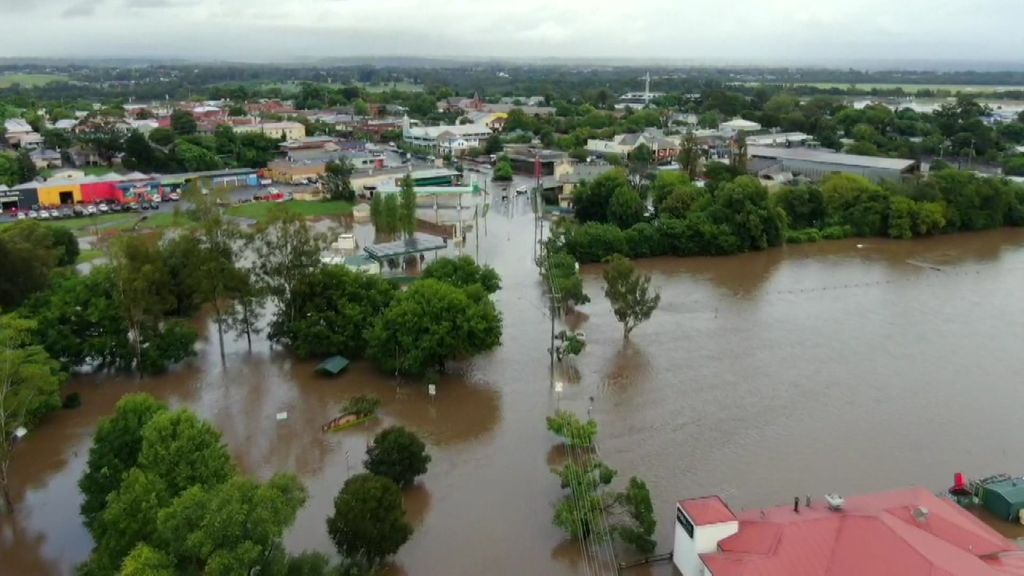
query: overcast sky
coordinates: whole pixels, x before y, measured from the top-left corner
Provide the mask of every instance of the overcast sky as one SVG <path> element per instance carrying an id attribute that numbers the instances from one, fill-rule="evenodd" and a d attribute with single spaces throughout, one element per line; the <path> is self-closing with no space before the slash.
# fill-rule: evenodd
<path id="1" fill-rule="evenodd" d="M 175 57 L 256 61 L 283 61 L 305 58 L 387 55 L 528 58 L 544 57 L 669 59 L 703 62 L 817 62 L 882 59 L 1003 61 L 1011 62 L 1024 56 L 1024 0 L 546 0 L 0 0 L 4 34 L 0 56 L 52 57 L 83 56 Z"/>

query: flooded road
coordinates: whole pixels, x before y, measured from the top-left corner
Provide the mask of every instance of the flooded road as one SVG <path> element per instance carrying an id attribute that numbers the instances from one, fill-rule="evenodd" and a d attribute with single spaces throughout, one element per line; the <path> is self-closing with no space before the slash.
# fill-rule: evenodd
<path id="1" fill-rule="evenodd" d="M 718 492 L 736 509 L 784 504 L 797 495 L 858 492 L 913 485 L 943 490 L 958 469 L 974 475 L 1021 472 L 1024 435 L 1017 433 L 1024 357 L 1018 351 L 1024 335 L 1024 230 L 1009 230 L 907 242 L 843 241 L 719 259 L 653 260 L 642 263 L 663 295 L 661 308 L 625 342 L 604 296 L 598 267 L 584 269 L 586 289 L 594 301 L 566 320 L 587 333 L 588 347 L 573 367 L 557 370 L 565 390 L 555 395 L 549 382 L 547 303 L 532 261 L 533 222 L 523 198 L 513 217 L 496 207 L 480 232 L 480 259 L 498 269 L 505 285 L 495 297 L 506 322 L 502 346 L 443 379 L 433 400 L 421 384 L 399 381 L 360 363 L 336 380 L 315 377 L 312 363 L 297 362 L 260 339 L 251 355 L 241 343 L 234 343 L 222 368 L 215 342 L 204 338 L 197 360 L 166 376 L 138 382 L 129 377 L 77 377 L 68 388 L 82 393 L 83 408 L 51 416 L 18 448 L 11 468 L 16 517 L 0 520 L 0 574 L 67 575 L 88 555 L 92 542 L 77 516 L 80 499 L 76 486 L 98 418 L 109 414 L 120 395 L 141 388 L 177 406 L 190 406 L 220 429 L 242 471 L 265 479 L 278 470 L 295 472 L 311 494 L 286 540 L 289 549 L 331 551 L 324 524 L 334 496 L 347 476 L 360 470 L 367 441 L 383 426 L 400 423 L 424 435 L 433 457 L 429 471 L 405 499 L 416 532 L 396 558 L 393 574 L 582 574 L 578 551 L 551 523 L 551 507 L 561 491 L 549 468 L 561 461 L 555 440 L 544 428 L 544 418 L 560 406 L 584 414 L 590 405 L 599 423 L 601 452 L 623 481 L 634 474 L 647 479 L 658 516 L 659 552 L 670 549 L 675 500 Z M 369 427 L 325 435 L 319 429 L 352 394 L 373 393 L 384 401 L 380 420 Z M 672 574 L 666 564 L 627 574 Z M 470 233 L 466 254 L 477 252 Z"/>

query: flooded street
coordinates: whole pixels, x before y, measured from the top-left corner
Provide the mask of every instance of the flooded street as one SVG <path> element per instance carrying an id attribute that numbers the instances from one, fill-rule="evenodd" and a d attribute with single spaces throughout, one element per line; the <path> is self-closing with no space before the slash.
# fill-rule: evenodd
<path id="1" fill-rule="evenodd" d="M 550 469 L 561 457 L 543 419 L 559 406 L 585 414 L 592 401 L 603 458 L 620 473 L 616 488 L 633 474 L 647 480 L 658 517 L 659 552 L 670 550 L 675 500 L 719 493 L 736 509 L 785 504 L 795 496 L 859 492 L 915 485 L 944 490 L 956 470 L 979 476 L 1000 472 L 1023 474 L 1024 435 L 1017 433 L 1024 357 L 1018 350 L 1024 338 L 1024 229 L 912 241 L 850 240 L 716 259 L 658 259 L 641 263 L 663 295 L 660 309 L 625 342 L 603 294 L 599 267 L 584 269 L 586 290 L 593 301 L 566 320 L 587 333 L 588 348 L 573 366 L 557 370 L 565 390 L 555 395 L 549 382 L 547 301 L 533 263 L 533 221 L 524 197 L 512 218 L 502 207 L 492 210 L 480 235 L 480 260 L 497 268 L 504 282 L 495 300 L 504 317 L 503 346 L 444 377 L 433 400 L 421 384 L 398 381 L 361 362 L 337 379 L 315 377 L 312 363 L 298 362 L 259 339 L 250 355 L 243 341 L 231 343 L 226 367 L 221 365 L 215 339 L 203 338 L 197 359 L 166 376 L 139 381 L 124 376 L 79 376 L 67 388 L 82 393 L 83 407 L 49 416 L 17 450 L 11 468 L 16 517 L 0 520 L 0 575 L 69 575 L 89 554 L 92 542 L 78 516 L 80 497 L 77 486 L 96 424 L 124 393 L 144 389 L 176 406 L 190 406 L 220 430 L 242 472 L 265 478 L 280 470 L 297 473 L 310 495 L 286 541 L 290 550 L 333 551 L 324 527 L 335 495 L 347 476 L 359 472 L 367 442 L 380 427 L 398 423 L 424 435 L 433 457 L 430 469 L 405 499 L 416 532 L 397 557 L 391 573 L 424 576 L 462 574 L 582 574 L 578 551 L 551 522 L 552 504 L 561 492 Z M 384 403 L 379 420 L 370 426 L 324 435 L 319 430 L 351 395 L 376 394 Z M 627 574 L 673 574 L 669 563 Z M 477 253 L 472 232 L 465 253 Z"/>

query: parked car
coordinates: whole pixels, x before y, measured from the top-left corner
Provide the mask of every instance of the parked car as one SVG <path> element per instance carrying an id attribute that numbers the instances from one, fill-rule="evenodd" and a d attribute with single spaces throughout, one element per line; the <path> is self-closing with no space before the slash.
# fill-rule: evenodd
<path id="1" fill-rule="evenodd" d="M 515 191 L 516 195 L 523 195 L 528 194 L 529 190 L 527 186 L 523 185 L 516 188 Z"/>
<path id="2" fill-rule="evenodd" d="M 97 207 L 98 212 L 103 213 L 105 213 L 109 212 L 109 207 L 104 203 L 100 203 Z"/>
<path id="3" fill-rule="evenodd" d="M 149 202 L 149 208 L 152 210 L 159 210 L 160 206 L 160 204 L 154 201 L 150 201 L 152 202 Z"/>
<path id="4" fill-rule="evenodd" d="M 72 209 L 74 217 L 75 216 L 83 216 L 87 213 L 85 207 L 76 204 Z"/>
<path id="5" fill-rule="evenodd" d="M 99 212 L 96 206 L 94 205 L 88 205 L 86 208 L 86 214 L 91 215 L 95 215 Z"/>
<path id="6" fill-rule="evenodd" d="M 50 217 L 49 211 L 45 209 L 41 209 L 38 214 L 39 219 L 49 219 Z"/>
<path id="7" fill-rule="evenodd" d="M 70 218 L 74 216 L 72 207 L 68 206 L 63 206 L 59 211 L 61 218 Z"/>
<path id="8" fill-rule="evenodd" d="M 27 218 L 28 217 L 25 212 L 18 212 L 16 215 L 16 219 L 19 220 L 23 220 Z"/>
<path id="9" fill-rule="evenodd" d="M 176 202 L 180 200 L 180 193 L 176 192 L 172 192 L 167 195 L 167 196 L 170 201 L 172 201 Z"/>
<path id="10" fill-rule="evenodd" d="M 28 214 L 29 218 L 36 219 L 37 219 L 41 216 L 39 216 L 39 212 L 35 210 L 30 210 Z"/>
<path id="11" fill-rule="evenodd" d="M 50 212 L 50 217 L 53 219 L 57 219 L 61 217 L 61 216 L 57 209 L 50 209 L 49 214 Z"/>
<path id="12" fill-rule="evenodd" d="M 149 203 L 144 201 L 140 201 L 136 204 L 143 210 L 149 210 L 150 208 Z"/>

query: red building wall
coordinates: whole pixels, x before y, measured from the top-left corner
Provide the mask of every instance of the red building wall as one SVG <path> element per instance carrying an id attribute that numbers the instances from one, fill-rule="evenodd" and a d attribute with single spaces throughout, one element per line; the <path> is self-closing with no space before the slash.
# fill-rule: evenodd
<path id="1" fill-rule="evenodd" d="M 86 203 L 91 203 L 99 201 L 108 201 L 113 200 L 119 202 L 123 202 L 123 193 L 118 187 L 116 182 L 96 182 L 98 183 L 81 184 L 82 201 Z"/>

